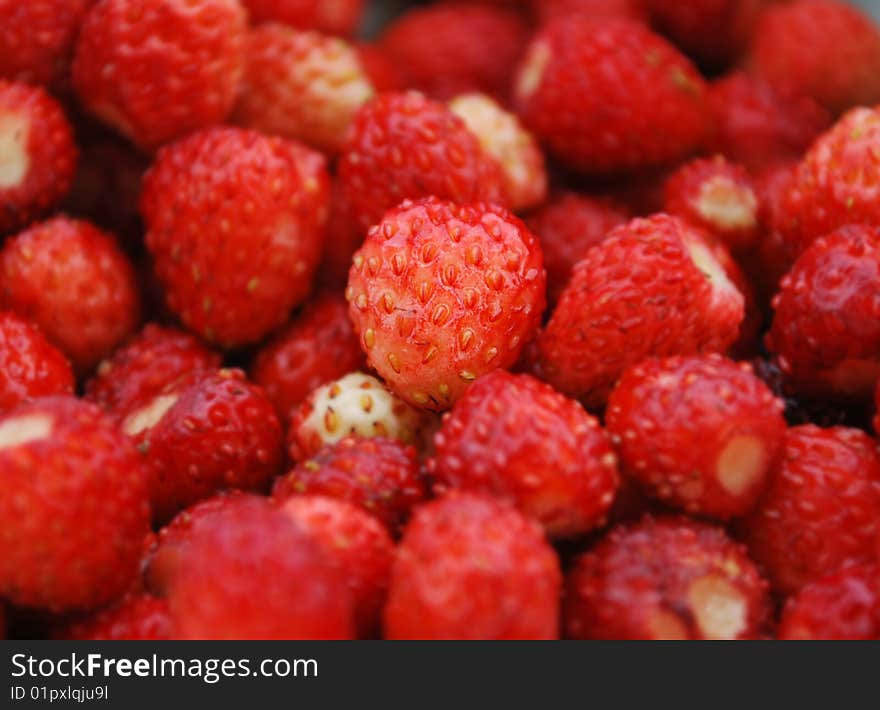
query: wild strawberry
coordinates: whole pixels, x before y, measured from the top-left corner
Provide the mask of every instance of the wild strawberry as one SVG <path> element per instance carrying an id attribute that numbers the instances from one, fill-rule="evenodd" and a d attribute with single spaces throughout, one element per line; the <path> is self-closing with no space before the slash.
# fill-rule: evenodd
<path id="1" fill-rule="evenodd" d="M 244 65 L 245 14 L 238 0 L 101 0 L 92 7 L 82 26 L 73 63 L 73 80 L 79 99 L 88 110 L 115 128 L 144 149 L 152 150 L 169 141 L 191 132 L 223 121 L 233 106 Z"/>
<path id="2" fill-rule="evenodd" d="M 291 308 L 303 301 L 309 293 L 322 246 L 322 230 L 326 217 L 330 183 L 321 156 L 295 143 L 235 128 L 216 128 L 194 134 L 161 150 L 155 163 L 145 177 L 140 207 L 147 225 L 146 243 L 154 259 L 156 272 L 167 291 L 168 303 L 188 328 L 210 341 L 228 348 L 255 342 L 285 321 Z"/>
<path id="3" fill-rule="evenodd" d="M 603 242 L 591 249 L 579 263 L 538 343 L 541 367 L 549 382 L 562 392 L 585 401 L 588 407 L 601 407 L 623 370 L 650 356 L 686 355 L 724 350 L 735 341 L 744 312 L 743 298 L 698 232 L 677 219 L 662 214 L 646 219 L 636 219 L 613 230 Z"/>
<path id="4" fill-rule="evenodd" d="M 692 64 L 671 45 L 638 23 L 620 20 L 595 21 L 577 16 L 560 19 L 545 26 L 534 38 L 517 74 L 515 97 L 522 119 L 560 163 L 582 172 L 601 173 L 639 170 L 679 160 L 699 147 L 707 133 L 706 85 Z"/>
<path id="5" fill-rule="evenodd" d="M 68 640 L 109 641 L 116 640 L 142 640 L 149 641 L 170 640 L 174 638 L 174 626 L 167 600 L 144 594 L 128 596 L 113 606 L 97 611 L 87 616 L 79 618 L 60 629 L 54 634 L 54 638 Z"/>
<path id="6" fill-rule="evenodd" d="M 137 574 L 143 541 L 149 530 L 149 512 L 146 476 L 134 447 L 94 405 L 62 396 L 45 398 L 23 405 L 0 417 L 0 467 L 5 481 L 0 491 L 0 519 L 4 520 L 0 552 L 0 593 L 13 604 L 57 611 L 94 608 L 107 603 L 126 591 Z"/>
<path id="7" fill-rule="evenodd" d="M 361 21 L 364 7 L 364 0 L 242 0 L 253 23 L 277 22 L 304 30 L 316 30 L 327 33 L 349 36 L 355 34 Z"/>
<path id="8" fill-rule="evenodd" d="M 497 206 L 480 203 L 461 206 L 431 198 L 416 202 L 407 201 L 372 228 L 354 259 L 346 295 L 349 301 L 351 317 L 370 364 L 402 399 L 425 409 L 447 410 L 471 381 L 492 370 L 512 366 L 538 326 L 544 306 L 545 279 L 539 243 L 520 220 Z"/>
<path id="9" fill-rule="evenodd" d="M 454 493 L 420 507 L 407 527 L 394 564 L 388 600 L 384 615 L 384 634 L 389 639 L 551 639 L 557 637 L 561 575 L 556 554 L 545 540 L 540 527 L 515 510 L 495 500 L 470 493 Z"/>
<path id="10" fill-rule="evenodd" d="M 757 506 L 750 515 L 739 522 L 739 530 L 749 548 L 750 555 L 763 567 L 777 591 L 792 595 L 806 584 L 852 563 L 871 558 L 880 525 L 880 458 L 876 442 L 860 430 L 838 427 L 823 430 L 812 424 L 789 429 L 785 439 L 784 454 Z"/>
<path id="11" fill-rule="evenodd" d="M 87 373 L 134 331 L 139 319 L 139 299 L 132 267 L 111 236 L 86 222 L 57 217 L 33 226 L 6 241 L 0 252 L 0 306 L 11 309 L 36 323 L 51 342 L 69 358 L 78 374 Z"/>
<path id="12" fill-rule="evenodd" d="M 611 18 L 627 18 L 637 20 L 645 19 L 645 11 L 643 6 L 643 0 L 531 0 L 532 9 L 541 23 L 545 23 L 558 18 L 576 15 L 581 15 L 592 19 Z"/>

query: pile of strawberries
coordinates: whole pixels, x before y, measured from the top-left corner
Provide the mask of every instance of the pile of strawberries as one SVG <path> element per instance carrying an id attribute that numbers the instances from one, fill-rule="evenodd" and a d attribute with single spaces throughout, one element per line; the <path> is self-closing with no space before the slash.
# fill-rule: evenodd
<path id="1" fill-rule="evenodd" d="M 880 638 L 880 123 L 880 29 L 852 6 L 835 0 L 504 0 L 414 4 L 369 42 L 354 39 L 369 7 L 358 0 L 0 0 L 0 636 L 87 639 L 320 638 L 633 639 Z"/>

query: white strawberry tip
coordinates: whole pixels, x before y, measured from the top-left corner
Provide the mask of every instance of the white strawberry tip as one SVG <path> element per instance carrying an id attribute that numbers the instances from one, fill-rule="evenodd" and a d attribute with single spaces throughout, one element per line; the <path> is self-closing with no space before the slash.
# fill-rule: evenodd
<path id="1" fill-rule="evenodd" d="M 704 638 L 712 640 L 735 640 L 747 628 L 747 604 L 742 594 L 728 581 L 720 576 L 711 574 L 694 580 L 690 585 L 688 594 L 691 610 Z"/>
<path id="2" fill-rule="evenodd" d="M 176 394 L 166 394 L 157 397 L 144 407 L 135 411 L 124 420 L 122 427 L 123 432 L 129 436 L 135 436 L 159 423 L 164 416 L 176 403 L 180 397 Z"/>
<path id="3" fill-rule="evenodd" d="M 51 416 L 43 414 L 32 414 L 12 418 L 0 423 L 0 450 L 13 448 L 46 439 L 51 435 L 55 423 Z"/>
<path id="4" fill-rule="evenodd" d="M 718 458 L 716 468 L 717 478 L 722 487 L 730 494 L 734 496 L 741 495 L 757 484 L 765 472 L 767 465 L 767 455 L 766 448 L 759 438 L 749 435 L 740 435 L 730 439 Z"/>
<path id="5" fill-rule="evenodd" d="M 27 151 L 29 128 L 28 122 L 20 116 L 10 113 L 0 114 L 0 189 L 11 189 L 20 186 L 24 180 L 29 170 L 29 157 Z"/>
<path id="6" fill-rule="evenodd" d="M 723 229 L 732 230 L 743 230 L 754 229 L 757 225 L 757 199 L 753 191 L 724 176 L 716 176 L 704 183 L 701 187 L 699 196 L 696 201 L 696 209 L 703 219 Z"/>

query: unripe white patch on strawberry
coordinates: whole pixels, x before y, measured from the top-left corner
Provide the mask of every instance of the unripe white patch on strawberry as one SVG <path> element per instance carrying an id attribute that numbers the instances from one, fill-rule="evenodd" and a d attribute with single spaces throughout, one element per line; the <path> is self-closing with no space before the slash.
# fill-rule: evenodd
<path id="1" fill-rule="evenodd" d="M 0 188 L 5 189 L 16 187 L 21 184 L 27 174 L 30 163 L 27 150 L 29 131 L 29 123 L 21 117 L 14 114 L 7 113 L 0 115 Z"/>
<path id="2" fill-rule="evenodd" d="M 731 495 L 738 496 L 743 494 L 764 476 L 767 466 L 767 453 L 764 445 L 758 437 L 746 435 L 740 435 L 732 438 L 719 456 L 716 470 L 718 479 L 721 484 Z"/>
<path id="3" fill-rule="evenodd" d="M 720 304 L 726 301 L 737 303 L 740 309 L 744 308 L 744 298 L 736 286 L 728 276 L 725 270 L 712 253 L 708 246 L 700 238 L 686 238 L 686 245 L 692 260 L 699 270 L 709 279 L 713 287 L 714 303 Z"/>
<path id="4" fill-rule="evenodd" d="M 758 201 L 753 189 L 739 184 L 727 177 L 719 175 L 703 183 L 700 188 L 700 193 L 694 205 L 699 214 L 708 222 L 726 230 L 753 229 L 758 225 Z"/>
<path id="5" fill-rule="evenodd" d="M 747 628 L 747 604 L 742 594 L 724 578 L 716 575 L 707 575 L 693 581 L 689 588 L 688 597 L 696 622 L 707 640 L 734 640 Z"/>
<path id="6" fill-rule="evenodd" d="M 551 58 L 551 48 L 547 42 L 538 42 L 532 44 L 520 69 L 516 82 L 516 92 L 519 98 L 526 99 L 538 89 Z"/>
<path id="7" fill-rule="evenodd" d="M 37 414 L 11 418 L 0 424 L 0 449 L 12 448 L 48 438 L 51 434 L 54 427 L 54 421 L 52 416 Z"/>
<path id="8" fill-rule="evenodd" d="M 158 396 L 145 406 L 135 411 L 124 420 L 122 427 L 123 432 L 130 436 L 135 436 L 145 430 L 154 427 L 176 403 L 179 398 L 179 394 L 166 394 Z"/>

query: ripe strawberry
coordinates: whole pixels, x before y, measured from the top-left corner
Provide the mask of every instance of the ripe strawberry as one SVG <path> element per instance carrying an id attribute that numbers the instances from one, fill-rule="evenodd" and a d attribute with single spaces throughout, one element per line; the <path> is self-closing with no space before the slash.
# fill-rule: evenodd
<path id="1" fill-rule="evenodd" d="M 783 415 L 784 405 L 756 375 L 748 364 L 738 364 L 717 355 L 698 357 L 674 357 L 661 360 L 649 359 L 626 371 L 609 398 L 605 422 L 618 450 L 624 472 L 639 481 L 651 495 L 693 514 L 726 519 L 747 513 L 753 508 L 781 451 L 786 425 Z"/>
<path id="2" fill-rule="evenodd" d="M 205 369 L 171 382 L 154 397 L 149 397 L 132 406 L 128 415 L 120 424 L 122 431 L 132 437 L 142 453 L 151 473 L 154 519 L 165 520 L 182 508 L 223 488 L 259 489 L 280 472 L 282 432 L 273 408 L 261 389 L 249 383 L 241 371 Z"/>
<path id="3" fill-rule="evenodd" d="M 781 619 L 778 638 L 788 640 L 874 640 L 880 638 L 880 567 L 874 563 L 848 567 L 838 572 L 806 585 L 798 594 L 787 601 Z"/>
<path id="4" fill-rule="evenodd" d="M 361 22 L 364 8 L 364 0 L 241 0 L 253 23 L 277 22 L 305 30 L 316 30 L 327 33 L 349 36 L 355 34 Z"/>
<path id="5" fill-rule="evenodd" d="M 216 513 L 194 530 L 169 589 L 169 603 L 180 637 L 184 639 L 253 640 L 293 639 L 350 639 L 354 633 L 352 603 L 344 582 L 318 542 L 283 513 L 266 503 L 262 506 L 250 505 L 231 507 Z"/>
<path id="6" fill-rule="evenodd" d="M 388 600 L 384 615 L 384 637 L 391 639 L 551 639 L 557 637 L 561 576 L 557 556 L 544 538 L 539 526 L 513 509 L 493 499 L 468 493 L 454 493 L 420 507 L 407 527 L 394 564 Z"/>
<path id="7" fill-rule="evenodd" d="M 42 88 L 0 79 L 0 174 L 0 234 L 23 226 L 56 204 L 68 191 L 72 182 L 77 160 L 77 151 L 70 126 L 60 105 Z"/>
<path id="8" fill-rule="evenodd" d="M 319 496 L 295 496 L 285 502 L 282 509 L 298 526 L 318 541 L 348 587 L 353 601 L 356 626 L 360 638 L 375 637 L 380 626 L 381 614 L 386 598 L 395 548 L 389 533 L 379 520 L 353 505 L 341 500 Z"/>
<path id="9" fill-rule="evenodd" d="M 721 528 L 684 518 L 648 516 L 638 523 L 617 526 L 592 548 L 576 559 L 567 579 L 563 617 L 566 635 L 576 639 L 651 640 L 722 639 L 753 639 L 761 636 L 770 613 L 768 586 L 746 554 L 744 548 L 728 538 Z"/>
<path id="10" fill-rule="evenodd" d="M 174 623 L 166 600 L 145 594 L 129 595 L 114 605 L 73 621 L 57 631 L 54 635 L 55 639 L 90 641 L 139 640 L 149 641 L 172 640 L 174 636 Z"/>
<path id="11" fill-rule="evenodd" d="M 497 206 L 480 203 L 463 206 L 430 198 L 416 202 L 405 201 L 398 209 L 388 212 L 381 223 L 372 228 L 354 259 L 346 295 L 350 303 L 350 314 L 370 364 L 400 398 L 422 408 L 441 411 L 452 405 L 471 381 L 492 370 L 511 366 L 537 328 L 544 306 L 545 279 L 539 243 L 520 220 Z"/>
<path id="12" fill-rule="evenodd" d="M 421 478 L 415 450 L 398 441 L 381 437 L 365 438 L 350 436 L 322 449 L 316 456 L 300 463 L 286 475 L 276 480 L 272 495 L 281 502 L 292 496 L 303 494 L 323 495 L 351 502 L 374 514 L 395 533 L 409 517 L 409 510 L 426 498 L 425 485 Z"/>
<path id="13" fill-rule="evenodd" d="M 550 383 L 565 394 L 582 399 L 588 407 L 601 407 L 623 370 L 650 356 L 661 357 L 723 351 L 735 341 L 744 312 L 743 298 L 698 232 L 676 218 L 663 215 L 634 220 L 613 230 L 603 242 L 591 249 L 579 263 L 538 343 L 541 368 Z"/>
<path id="14" fill-rule="evenodd" d="M 92 113 L 114 127 L 144 149 L 152 150 L 167 142 L 191 132 L 223 121 L 233 106 L 244 65 L 245 14 L 238 0 L 100 0 L 90 9 L 80 33 L 73 65 L 73 82 L 81 103 Z"/>
<path id="15" fill-rule="evenodd" d="M 623 206 L 609 200 L 567 191 L 558 194 L 527 218 L 526 222 L 541 243 L 547 275 L 548 303 L 555 305 L 569 281 L 574 265 L 586 256 L 588 250 L 603 240 L 612 229 L 628 221 L 627 211 Z"/>
<path id="16" fill-rule="evenodd" d="M 0 251 L 0 307 L 9 308 L 36 323 L 51 342 L 69 358 L 78 373 L 85 374 L 133 332 L 139 320 L 139 300 L 132 267 L 111 236 L 87 222 L 69 219 L 62 216 L 37 224 L 7 240 Z"/>
<path id="17" fill-rule="evenodd" d="M 461 119 L 443 105 L 414 92 L 382 94 L 362 107 L 355 116 L 338 164 L 338 177 L 343 198 L 347 201 L 353 219 L 363 233 L 382 219 L 383 214 L 406 198 L 414 199 L 431 196 L 463 203 L 481 200 L 506 204 L 503 170 L 498 162 L 481 148 L 478 140 Z"/>
<path id="18" fill-rule="evenodd" d="M 635 20 L 645 19 L 645 11 L 643 5 L 643 0 L 531 0 L 532 8 L 540 23 L 545 23 L 558 18 L 579 15 L 593 19 L 612 18 L 627 18 Z"/>
<path id="19" fill-rule="evenodd" d="M 0 415 L 26 401 L 53 394 L 73 394 L 74 378 L 70 364 L 61 352 L 51 345 L 35 325 L 11 312 L 0 311 Z"/>
<path id="20" fill-rule="evenodd" d="M 807 395 L 828 395 L 867 401 L 873 395 L 875 384 L 880 376 L 880 245 L 880 228 L 856 225 L 842 228 L 814 242 L 799 258 L 790 272 L 782 281 L 781 290 L 773 300 L 775 312 L 771 331 L 767 339 L 768 348 L 775 353 L 786 380 L 797 392 Z"/>
<path id="21" fill-rule="evenodd" d="M 672 46 L 639 23 L 620 20 L 595 21 L 577 15 L 549 23 L 535 36 L 519 69 L 515 93 L 519 112 L 524 122 L 561 164 L 586 173 L 602 173 L 639 170 L 682 159 L 699 147 L 706 136 L 708 125 L 705 83 L 691 63 Z"/>
<path id="22" fill-rule="evenodd" d="M 499 370 L 478 379 L 444 417 L 442 425 L 434 438 L 436 453 L 429 466 L 436 494 L 458 488 L 492 495 L 509 502 L 543 525 L 548 536 L 556 538 L 577 536 L 603 524 L 614 498 L 619 481 L 616 457 L 606 435 L 595 418 L 585 412 L 577 402 L 567 399 L 542 382 L 527 374 L 515 375 Z"/>
<path id="23" fill-rule="evenodd" d="M 789 429 L 785 440 L 784 455 L 770 479 L 769 485 L 753 512 L 740 521 L 739 530 L 752 556 L 763 568 L 776 589 L 783 594 L 793 594 L 805 585 L 851 563 L 872 558 L 880 523 L 880 458 L 876 442 L 860 430 L 838 427 L 823 430 L 812 424 Z"/>
<path id="24" fill-rule="evenodd" d="M 752 71 L 774 85 L 788 87 L 814 98 L 831 110 L 838 113 L 858 105 L 868 106 L 880 102 L 880 31 L 872 21 L 852 5 L 834 0 L 796 0 L 792 2 L 770 6 L 763 14 L 756 28 L 749 59 Z"/>
<path id="25" fill-rule="evenodd" d="M 13 604 L 57 611 L 93 608 L 107 603 L 127 590 L 136 576 L 144 539 L 149 530 L 149 511 L 145 472 L 133 446 L 94 405 L 58 395 L 25 404 L 0 417 L 0 463 L 4 484 L 0 490 L 0 519 L 4 520 L 0 548 L 0 593 Z"/>
<path id="26" fill-rule="evenodd" d="M 328 293 L 314 298 L 293 320 L 256 354 L 250 370 L 252 380 L 262 387 L 273 404 L 282 423 L 286 426 L 293 412 L 313 390 L 347 373 L 363 368 L 364 356 L 348 316 L 348 306 L 342 297 Z"/>
<path id="27" fill-rule="evenodd" d="M 168 304 L 187 327 L 209 341 L 227 348 L 256 342 L 285 321 L 291 308 L 306 299 L 320 255 L 329 194 L 329 182 L 323 158 L 298 144 L 235 128 L 216 128 L 194 134 L 161 150 L 155 163 L 145 177 L 140 207 L 147 226 L 146 243 L 154 259 L 156 272 L 167 291 Z"/>

